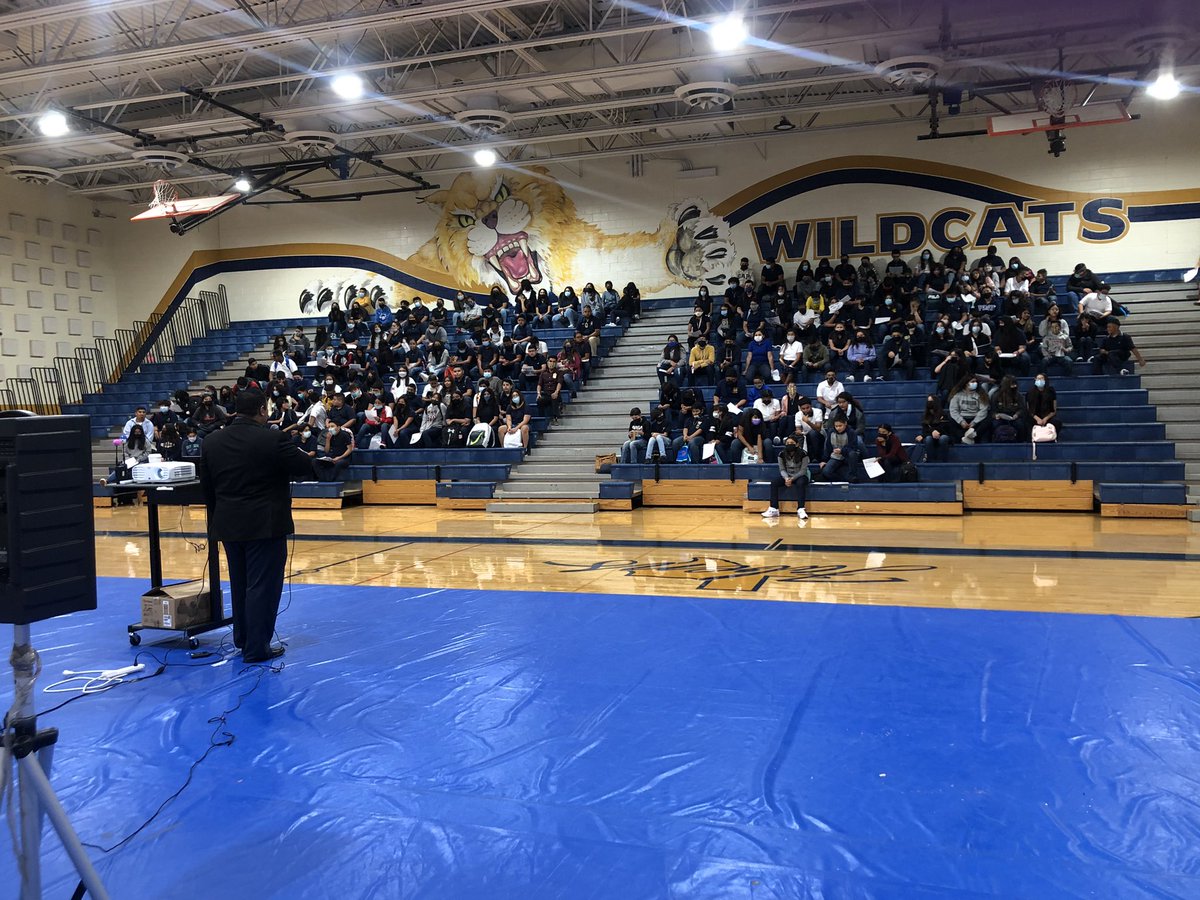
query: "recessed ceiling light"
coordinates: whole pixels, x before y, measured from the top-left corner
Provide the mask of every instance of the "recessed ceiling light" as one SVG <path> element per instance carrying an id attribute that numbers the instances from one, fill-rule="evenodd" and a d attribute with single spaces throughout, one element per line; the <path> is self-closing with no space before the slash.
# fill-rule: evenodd
<path id="1" fill-rule="evenodd" d="M 736 49 L 743 45 L 749 36 L 749 32 L 743 17 L 737 13 L 731 13 L 725 17 L 713 23 L 709 28 L 710 38 L 713 48 L 719 52 L 728 52 Z"/>
<path id="2" fill-rule="evenodd" d="M 331 80 L 331 87 L 336 94 L 343 99 L 352 100 L 362 98 L 364 91 L 364 81 L 359 75 L 352 73 L 344 73 L 334 76 Z"/>
<path id="3" fill-rule="evenodd" d="M 68 133 L 70 129 L 67 118 L 61 111 L 53 110 L 47 112 L 40 116 L 37 122 L 38 129 L 45 137 L 60 137 Z"/>

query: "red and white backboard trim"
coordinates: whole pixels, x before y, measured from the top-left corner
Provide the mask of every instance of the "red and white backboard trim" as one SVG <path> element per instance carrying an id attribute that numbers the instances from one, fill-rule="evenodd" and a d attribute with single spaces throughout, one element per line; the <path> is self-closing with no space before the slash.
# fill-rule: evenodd
<path id="1" fill-rule="evenodd" d="M 1113 124 L 1129 121 L 1132 117 L 1121 101 L 1105 101 L 1082 106 L 1070 107 L 1057 121 L 1052 121 L 1052 116 L 1041 109 L 989 117 L 988 133 L 994 136 L 1024 134 L 1077 127 Z"/>
<path id="2" fill-rule="evenodd" d="M 169 202 L 152 206 L 144 212 L 131 217 L 131 221 L 136 221 L 166 218 L 175 218 L 205 214 L 213 211 L 242 196 L 238 194 L 228 194 L 217 196 L 182 198 Z"/>

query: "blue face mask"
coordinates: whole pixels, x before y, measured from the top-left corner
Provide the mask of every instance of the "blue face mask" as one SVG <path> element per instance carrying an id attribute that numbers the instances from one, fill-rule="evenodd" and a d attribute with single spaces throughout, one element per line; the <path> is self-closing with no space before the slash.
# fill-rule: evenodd
<path id="1" fill-rule="evenodd" d="M 1041 388 L 1045 387 L 1046 383 L 1044 379 L 1035 379 L 1035 387 Z"/>

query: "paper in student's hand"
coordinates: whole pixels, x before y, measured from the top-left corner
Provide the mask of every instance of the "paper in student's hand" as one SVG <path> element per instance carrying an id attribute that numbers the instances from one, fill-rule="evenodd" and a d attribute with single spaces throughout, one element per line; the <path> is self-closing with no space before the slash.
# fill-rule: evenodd
<path id="1" fill-rule="evenodd" d="M 707 460 L 713 457 L 715 450 L 715 444 L 704 444 L 702 451 L 702 460 Z"/>
<path id="2" fill-rule="evenodd" d="M 868 477 L 875 478 L 883 475 L 884 469 L 882 465 L 878 460 L 871 458 L 863 459 L 863 465 Z"/>
<path id="3" fill-rule="evenodd" d="M 735 403 L 730 403 L 727 405 L 727 409 L 731 414 L 736 415 L 740 414 L 742 411 Z"/>
<path id="4" fill-rule="evenodd" d="M 890 322 L 891 318 L 888 316 L 881 317 L 876 317 L 872 323 L 876 325 L 883 324 Z"/>

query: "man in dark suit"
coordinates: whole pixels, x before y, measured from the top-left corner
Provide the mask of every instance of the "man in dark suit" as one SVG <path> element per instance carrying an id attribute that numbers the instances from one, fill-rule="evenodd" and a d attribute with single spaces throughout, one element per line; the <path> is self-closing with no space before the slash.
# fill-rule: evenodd
<path id="1" fill-rule="evenodd" d="M 265 662 L 283 654 L 283 647 L 271 648 L 287 559 L 287 537 L 295 531 L 291 514 L 290 480 L 314 478 L 311 459 L 281 432 L 267 427 L 266 397 L 258 390 L 245 390 L 237 395 L 236 416 L 227 427 L 206 437 L 203 443 L 198 471 L 206 499 L 211 535 L 223 544 L 228 565 L 233 616 L 233 639 L 247 663 Z"/>

